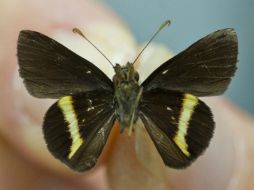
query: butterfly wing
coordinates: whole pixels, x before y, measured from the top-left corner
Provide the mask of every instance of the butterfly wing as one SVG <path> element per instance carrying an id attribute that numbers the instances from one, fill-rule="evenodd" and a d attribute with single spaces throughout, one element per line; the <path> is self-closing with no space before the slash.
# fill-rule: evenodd
<path id="1" fill-rule="evenodd" d="M 163 160 L 166 165 L 175 168 L 183 168 L 189 166 L 204 150 L 208 145 L 213 135 L 214 127 L 214 123 L 212 114 L 208 106 L 196 97 L 190 94 L 182 94 L 184 93 L 165 90 L 154 90 L 144 93 L 140 107 L 140 115 L 141 119 Z"/>
<path id="2" fill-rule="evenodd" d="M 87 170 L 94 166 L 105 145 L 111 129 L 114 123 L 115 119 L 113 103 L 113 96 L 111 92 L 103 91 L 92 91 L 90 92 L 82 93 L 72 96 L 66 96 L 60 99 L 50 107 L 45 116 L 44 120 L 43 129 L 44 135 L 49 151 L 58 159 L 74 170 L 79 171 Z"/>
<path id="3" fill-rule="evenodd" d="M 110 79 L 94 65 L 71 51 L 54 40 L 40 33 L 32 31 L 25 30 L 20 32 L 18 43 L 18 54 L 17 52 L 20 76 L 23 78 L 27 89 L 33 96 L 41 98 L 57 98 L 77 93 L 100 89 L 111 90 L 113 89 L 113 85 Z"/>
<path id="4" fill-rule="evenodd" d="M 223 29 L 210 34 L 195 43 L 185 50 L 163 64 L 152 73 L 143 83 L 144 91 L 158 88 L 188 93 L 198 96 L 209 96 L 222 94 L 226 89 L 230 81 L 236 70 L 238 47 L 237 37 L 236 32 L 232 29 Z"/>

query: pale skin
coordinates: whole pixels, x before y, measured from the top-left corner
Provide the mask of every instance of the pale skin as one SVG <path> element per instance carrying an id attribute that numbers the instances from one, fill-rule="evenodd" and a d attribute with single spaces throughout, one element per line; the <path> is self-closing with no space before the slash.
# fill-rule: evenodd
<path id="1" fill-rule="evenodd" d="M 0 146 L 1 154 L 0 163 L 2 180 L 0 184 L 5 189 L 25 189 L 40 186 L 49 186 L 59 188 L 64 187 L 70 189 L 110 189 L 108 184 L 116 184 L 112 176 L 122 175 L 121 171 L 116 168 L 121 166 L 119 160 L 124 161 L 128 174 L 140 172 L 136 179 L 144 183 L 140 176 L 148 174 L 142 170 L 143 166 L 136 158 L 134 147 L 134 136 L 121 136 L 118 132 L 109 142 L 119 142 L 113 147 L 107 146 L 106 154 L 101 158 L 98 166 L 90 172 L 78 175 L 66 168 L 52 157 L 47 151 L 43 142 L 40 129 L 43 116 L 46 110 L 51 103 L 49 100 L 39 100 L 29 96 L 17 75 L 16 54 L 16 44 L 18 33 L 23 28 L 35 28 L 39 31 L 54 37 L 57 31 L 63 35 L 66 42 L 79 39 L 69 30 L 76 26 L 88 26 L 96 25 L 101 28 L 103 19 L 106 26 L 109 21 L 121 29 L 121 23 L 115 15 L 102 6 L 89 1 L 78 1 L 72 2 L 63 0 L 60 5 L 50 1 L 44 1 L 36 4 L 29 0 L 22 1 L 24 6 L 20 6 L 18 1 L 1 1 L 0 18 L 1 28 L 5 28 L 0 37 L 1 41 L 0 70 L 0 81 L 1 87 L 0 98 Z M 210 190 L 219 189 L 252 189 L 254 185 L 251 179 L 254 171 L 252 164 L 254 147 L 253 130 L 254 123 L 252 118 L 224 98 L 210 98 L 205 100 L 211 107 L 215 115 L 217 126 L 215 136 L 209 149 L 189 169 L 182 171 L 177 171 L 166 168 L 155 174 L 166 181 L 165 186 L 172 189 L 206 189 Z M 98 16 L 93 18 L 94 10 L 100 10 Z M 43 9 L 47 11 L 38 16 L 38 11 Z M 132 44 L 129 37 L 126 37 L 127 44 Z M 27 10 L 24 5 L 28 5 L 34 9 Z M 130 185 L 128 180 L 119 183 L 124 186 L 124 182 Z M 106 176 L 106 167 L 111 170 Z M 111 177 L 107 183 L 107 175 Z M 66 7 L 73 7 L 69 11 Z M 21 22 L 15 18 L 21 18 Z M 124 153 L 129 150 L 129 154 Z M 112 69 L 109 64 L 108 68 Z"/>

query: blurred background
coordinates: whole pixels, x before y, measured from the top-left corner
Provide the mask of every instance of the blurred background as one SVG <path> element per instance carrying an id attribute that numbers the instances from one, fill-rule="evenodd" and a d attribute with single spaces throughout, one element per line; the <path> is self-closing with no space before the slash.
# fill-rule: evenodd
<path id="1" fill-rule="evenodd" d="M 172 21 L 172 25 L 167 29 L 161 32 L 155 40 L 156 42 L 160 42 L 167 45 L 174 53 L 178 53 L 199 39 L 216 30 L 224 28 L 233 28 L 237 31 L 239 43 L 239 58 L 238 69 L 234 78 L 226 94 L 231 100 L 253 115 L 254 113 L 254 57 L 254 10 L 254 1 L 252 0 L 195 0 L 190 1 L 186 0 L 179 1 L 177 0 L 138 0 L 140 1 L 131 0 L 125 1 L 109 0 L 104 1 L 119 14 L 129 25 L 138 41 L 141 42 L 147 41 L 162 21 L 169 19 Z"/>

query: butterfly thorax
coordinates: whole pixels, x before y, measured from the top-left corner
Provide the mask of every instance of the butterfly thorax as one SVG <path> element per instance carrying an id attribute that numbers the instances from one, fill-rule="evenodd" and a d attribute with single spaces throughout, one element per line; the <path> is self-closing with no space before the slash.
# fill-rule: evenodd
<path id="1" fill-rule="evenodd" d="M 117 118 L 120 123 L 122 132 L 126 127 L 129 127 L 133 125 L 137 120 L 138 116 L 138 107 L 141 97 L 143 88 L 139 85 L 138 81 L 139 79 L 139 75 L 134 69 L 133 64 L 132 64 L 128 62 L 125 66 L 121 66 L 118 64 L 114 67 L 115 71 L 115 74 L 113 78 L 115 92 L 114 96 L 114 100 L 116 107 L 116 112 Z"/>

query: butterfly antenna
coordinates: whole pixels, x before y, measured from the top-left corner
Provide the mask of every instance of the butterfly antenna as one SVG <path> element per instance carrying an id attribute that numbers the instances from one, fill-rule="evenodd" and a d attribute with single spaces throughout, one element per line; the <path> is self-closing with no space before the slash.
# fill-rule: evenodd
<path id="1" fill-rule="evenodd" d="M 161 30 L 167 26 L 168 26 L 172 23 L 171 22 L 170 20 L 167 20 L 161 24 L 159 28 L 150 39 L 148 42 L 141 51 L 136 58 L 132 64 L 134 64 L 138 59 L 143 52 L 146 48 L 157 35 Z"/>
<path id="2" fill-rule="evenodd" d="M 73 33 L 78 34 L 86 40 L 97 50 L 98 50 L 99 53 L 104 57 L 105 57 L 105 58 L 112 66 L 113 68 L 114 66 L 110 60 L 104 55 L 106 54 L 103 54 L 101 50 L 96 47 L 85 35 L 81 32 L 82 31 L 77 28 L 73 28 Z"/>

